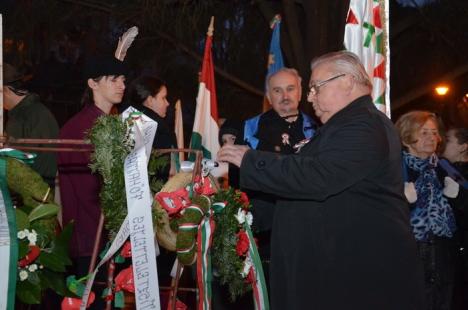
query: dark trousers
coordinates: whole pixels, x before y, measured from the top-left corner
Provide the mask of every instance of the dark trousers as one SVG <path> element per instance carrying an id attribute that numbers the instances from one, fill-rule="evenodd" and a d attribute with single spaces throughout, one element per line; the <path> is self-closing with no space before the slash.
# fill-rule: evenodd
<path id="1" fill-rule="evenodd" d="M 418 241 L 418 254 L 423 263 L 424 271 L 425 298 L 426 310 L 451 310 L 455 278 L 456 246 L 455 239 L 432 236 L 427 242 Z"/>
<path id="2" fill-rule="evenodd" d="M 464 230 L 459 233 L 459 242 L 457 248 L 457 252 L 455 278 L 454 299 L 452 308 L 455 310 L 464 310 L 468 309 L 468 230 Z"/>

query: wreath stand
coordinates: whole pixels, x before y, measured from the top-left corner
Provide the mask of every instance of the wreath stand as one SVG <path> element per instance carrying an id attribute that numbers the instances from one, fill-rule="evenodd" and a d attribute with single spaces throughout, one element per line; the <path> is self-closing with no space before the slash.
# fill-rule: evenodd
<path id="1" fill-rule="evenodd" d="M 83 140 L 73 139 L 15 139 L 3 136 L 0 136 L 0 147 L 10 147 L 21 150 L 28 151 L 57 152 L 89 152 L 91 144 Z M 170 290 L 170 310 L 176 310 L 177 295 L 178 291 L 195 292 L 199 291 L 195 288 L 187 288 L 179 287 L 179 281 L 183 268 L 181 264 L 177 264 L 176 273 L 173 279 L 170 287 L 160 287 L 161 290 Z M 162 154 L 176 152 L 183 152 L 195 154 L 195 163 L 192 175 L 192 183 L 196 176 L 201 174 L 202 151 L 190 149 L 157 149 L 158 152 Z M 101 213 L 96 234 L 88 273 L 93 272 L 96 265 L 104 223 L 104 215 Z M 107 283 L 95 283 L 98 284 L 104 284 L 111 289 L 114 276 L 115 265 L 113 259 L 108 262 Z M 111 310 L 112 301 L 106 301 L 106 310 Z M 50 146 L 36 146 L 38 145 L 52 145 Z"/>

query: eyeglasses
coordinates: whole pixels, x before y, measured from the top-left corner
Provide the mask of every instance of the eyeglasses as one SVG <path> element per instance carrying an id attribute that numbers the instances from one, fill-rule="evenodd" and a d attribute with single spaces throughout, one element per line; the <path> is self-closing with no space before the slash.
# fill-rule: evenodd
<path id="1" fill-rule="evenodd" d="M 309 91 L 307 94 L 307 96 L 313 95 L 314 96 L 318 94 L 319 90 L 320 87 L 338 78 L 347 75 L 344 73 L 332 77 L 323 81 L 320 81 L 310 86 Z"/>

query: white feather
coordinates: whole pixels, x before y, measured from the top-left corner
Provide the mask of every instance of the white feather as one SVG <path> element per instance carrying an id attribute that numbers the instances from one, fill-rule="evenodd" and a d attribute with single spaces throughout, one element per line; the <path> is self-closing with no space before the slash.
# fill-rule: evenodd
<path id="1" fill-rule="evenodd" d="M 123 61 L 126 55 L 128 49 L 131 45 L 138 34 L 138 27 L 134 26 L 130 28 L 119 38 L 119 42 L 117 48 L 115 52 L 115 57 L 121 61 Z"/>

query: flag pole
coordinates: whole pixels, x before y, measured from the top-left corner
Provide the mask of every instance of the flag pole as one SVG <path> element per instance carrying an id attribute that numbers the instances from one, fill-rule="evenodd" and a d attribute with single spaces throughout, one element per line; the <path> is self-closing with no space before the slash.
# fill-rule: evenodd
<path id="1" fill-rule="evenodd" d="M 4 107 L 3 98 L 3 25 L 2 14 L 0 14 L 0 68 L 1 72 L 0 79 L 0 94 L 2 94 L 0 97 L 0 136 L 3 136 L 4 129 L 3 128 L 4 118 L 3 105 Z"/>
<path id="2" fill-rule="evenodd" d="M 214 28 L 214 16 L 212 16 L 210 20 L 210 23 L 208 28 L 207 35 L 208 36 L 212 37 L 213 36 Z"/>
<path id="3" fill-rule="evenodd" d="M 176 136 L 177 144 L 177 148 L 182 149 L 185 147 L 184 140 L 183 118 L 181 103 L 181 101 L 182 100 L 178 99 L 175 105 L 175 115 L 174 128 Z M 179 163 L 183 161 L 184 161 L 184 154 L 185 153 L 181 152 L 178 155 L 179 159 Z"/>
<path id="4" fill-rule="evenodd" d="M 390 20 L 389 9 L 389 0 L 381 0 L 382 4 L 381 5 L 381 9 L 383 12 L 383 20 L 384 42 L 385 53 L 386 65 L 385 69 L 386 89 L 385 95 L 386 111 L 386 115 L 391 119 L 391 113 L 390 90 L 390 47 L 389 24 Z"/>
<path id="5" fill-rule="evenodd" d="M 280 43 L 280 31 L 281 15 L 277 13 L 270 22 L 270 27 L 272 31 L 269 51 L 267 65 L 267 75 L 266 75 L 264 91 L 266 90 L 266 79 L 281 68 L 284 67 L 284 63 Z M 268 111 L 271 107 L 271 106 L 265 93 L 264 93 L 262 109 L 262 113 Z"/>

